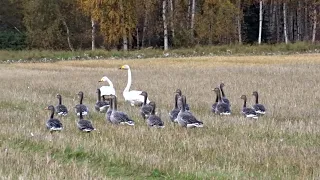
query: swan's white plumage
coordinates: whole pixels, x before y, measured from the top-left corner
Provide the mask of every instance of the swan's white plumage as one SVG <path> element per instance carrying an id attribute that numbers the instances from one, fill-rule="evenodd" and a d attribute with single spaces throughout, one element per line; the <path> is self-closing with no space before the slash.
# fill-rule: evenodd
<path id="1" fill-rule="evenodd" d="M 120 69 L 128 70 L 128 81 L 126 87 L 123 92 L 123 96 L 125 100 L 126 101 L 131 102 L 129 103 L 133 106 L 140 103 L 140 104 L 144 102 L 144 96 L 140 95 L 142 92 L 143 91 L 134 90 L 130 90 L 131 85 L 132 81 L 131 69 L 130 68 L 128 65 L 122 65 Z M 147 104 L 151 103 L 150 102 L 149 98 L 147 98 Z"/>
<path id="2" fill-rule="evenodd" d="M 100 87 L 101 95 L 102 96 L 107 95 L 105 96 L 111 95 L 115 95 L 116 97 L 116 93 L 112 82 L 107 76 L 104 76 L 104 78 L 103 76 L 99 82 L 108 82 L 109 86 L 102 86 Z"/>

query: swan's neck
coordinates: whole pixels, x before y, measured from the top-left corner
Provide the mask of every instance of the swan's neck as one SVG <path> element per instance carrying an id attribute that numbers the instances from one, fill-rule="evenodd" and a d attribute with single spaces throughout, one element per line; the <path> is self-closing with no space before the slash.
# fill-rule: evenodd
<path id="1" fill-rule="evenodd" d="M 132 84 L 131 80 L 132 81 L 131 71 L 129 67 L 128 69 L 128 79 L 126 87 L 124 90 L 124 92 L 129 92 L 130 86 L 131 88 L 131 82 Z"/>
<path id="2" fill-rule="evenodd" d="M 50 118 L 53 119 L 55 110 L 53 109 L 52 108 Z"/>
<path id="3" fill-rule="evenodd" d="M 113 88 L 113 84 L 110 79 L 106 78 L 107 83 L 108 81 L 109 86 Z"/>
<path id="4" fill-rule="evenodd" d="M 221 88 L 222 97 L 225 97 L 225 94 L 223 90 L 223 87 L 221 85 L 220 90 Z"/>
<path id="5" fill-rule="evenodd" d="M 245 99 L 244 98 L 244 103 L 243 107 L 246 108 L 246 104 L 247 100 Z"/>
<path id="6" fill-rule="evenodd" d="M 62 103 L 62 98 L 60 97 L 58 98 L 59 104 L 60 106 Z"/>
<path id="7" fill-rule="evenodd" d="M 258 104 L 258 94 L 256 94 L 255 96 L 256 100 L 255 98 L 255 103 Z"/>

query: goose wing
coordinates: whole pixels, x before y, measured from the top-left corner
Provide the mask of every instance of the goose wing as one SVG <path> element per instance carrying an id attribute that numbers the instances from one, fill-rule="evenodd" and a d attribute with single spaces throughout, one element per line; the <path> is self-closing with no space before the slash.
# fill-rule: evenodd
<path id="1" fill-rule="evenodd" d="M 82 119 L 77 122 L 77 127 L 78 125 L 79 130 L 87 132 L 89 132 L 93 130 L 95 130 L 95 129 L 92 124 L 91 121 Z"/>
<path id="2" fill-rule="evenodd" d="M 66 116 L 68 114 L 68 110 L 66 106 L 61 104 L 59 105 L 58 105 L 55 107 L 56 111 L 57 114 L 60 115 Z"/>
<path id="3" fill-rule="evenodd" d="M 149 126 L 164 127 L 164 123 L 159 116 L 153 115 L 151 115 L 147 120 L 148 127 Z"/>
<path id="4" fill-rule="evenodd" d="M 78 117 L 79 115 L 80 117 L 80 113 L 81 111 L 83 116 L 84 114 L 84 116 L 88 114 L 89 112 L 89 110 L 87 106 L 83 104 L 78 104 L 77 106 L 76 104 L 75 111 Z"/>
<path id="5" fill-rule="evenodd" d="M 131 119 L 129 117 L 126 113 L 119 111 L 115 111 L 111 113 L 111 120 L 113 119 L 114 122 L 121 123 L 119 124 L 125 123 L 129 125 L 134 125 L 134 121 Z"/>
<path id="6" fill-rule="evenodd" d="M 180 111 L 178 108 L 176 108 L 172 110 L 169 114 L 169 116 L 172 122 L 175 122 L 178 115 Z"/>
<path id="7" fill-rule="evenodd" d="M 63 129 L 63 126 L 61 122 L 59 121 L 61 120 L 55 119 L 49 119 L 46 123 L 47 130 L 48 129 L 51 131 L 58 131 Z"/>
<path id="8" fill-rule="evenodd" d="M 231 112 L 229 105 L 223 102 L 219 103 L 216 105 L 216 113 L 220 114 L 221 115 L 229 115 Z"/>
<path id="9" fill-rule="evenodd" d="M 257 111 L 260 112 L 265 112 L 266 109 L 265 109 L 264 105 L 260 104 L 255 104 L 254 106 L 253 104 L 253 108 L 257 113 Z"/>
<path id="10" fill-rule="evenodd" d="M 245 114 L 243 115 L 249 118 L 257 118 L 257 114 L 254 109 L 250 108 L 246 108 L 246 107 L 242 109 L 242 114 Z"/>

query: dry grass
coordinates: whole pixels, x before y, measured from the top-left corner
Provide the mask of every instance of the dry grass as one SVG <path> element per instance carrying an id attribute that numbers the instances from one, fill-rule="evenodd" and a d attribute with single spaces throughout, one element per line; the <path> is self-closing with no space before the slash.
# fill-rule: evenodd
<path id="1" fill-rule="evenodd" d="M 320 100 L 320 55 L 299 55 L 295 56 L 208 57 L 179 59 L 110 60 L 86 61 L 70 61 L 50 63 L 0 65 L 0 106 L 1 122 L 0 131 L 1 159 L 4 165 L 0 169 L 0 176 L 14 179 L 61 179 L 65 177 L 69 179 L 106 179 L 110 178 L 131 179 L 163 178 L 174 179 L 235 179 L 317 179 L 320 175 L 320 137 L 319 110 Z M 122 91 L 127 81 L 127 72 L 117 69 L 122 64 L 130 64 L 133 75 L 133 89 L 142 89 L 148 91 L 151 100 L 157 103 L 162 118 L 166 124 L 166 129 L 148 129 L 140 116 L 138 108 L 132 108 L 123 102 Z M 114 126 L 105 123 L 104 114 L 97 114 L 93 109 L 96 97 L 95 90 L 101 85 L 97 81 L 105 74 L 114 82 L 119 99 L 119 109 L 128 112 L 137 122 L 136 127 Z M 174 92 L 179 87 L 187 97 L 194 114 L 205 123 L 205 128 L 186 130 L 170 123 L 167 114 L 172 109 Z M 64 104 L 71 109 L 70 115 L 62 120 L 65 127 L 63 132 L 51 135 L 46 130 L 44 125 L 49 113 L 43 109 L 48 105 L 58 103 L 55 94 L 62 93 Z M 92 112 L 90 118 L 98 130 L 89 135 L 78 132 L 75 125 L 76 118 L 71 108 L 77 103 L 76 94 L 80 90 L 85 93 L 84 103 L 90 106 Z M 247 93 L 251 105 L 252 101 L 251 93 L 255 90 L 260 91 L 260 100 L 268 108 L 268 114 L 256 121 L 243 118 L 239 113 L 242 103 L 240 96 Z M 229 117 L 219 117 L 210 113 L 210 107 L 215 98 L 211 89 L 222 81 L 226 84 L 226 93 L 232 104 L 233 115 Z"/>

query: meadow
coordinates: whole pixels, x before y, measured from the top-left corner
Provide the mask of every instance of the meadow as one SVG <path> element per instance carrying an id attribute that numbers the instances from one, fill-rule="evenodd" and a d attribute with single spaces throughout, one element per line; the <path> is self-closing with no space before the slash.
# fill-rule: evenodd
<path id="1" fill-rule="evenodd" d="M 163 59 L 159 58 L 124 60 L 101 60 L 61 61 L 50 63 L 17 63 L 0 65 L 0 144 L 1 148 L 0 159 L 2 163 L 0 170 L 0 177 L 6 179 L 316 179 L 320 178 L 320 110 L 320 54 L 303 54 L 301 55 L 254 56 L 231 56 L 172 58 Z M 119 102 L 118 109 L 126 112 L 137 122 L 134 127 L 106 124 L 105 115 L 94 111 L 94 105 L 96 101 L 96 89 L 105 83 L 98 82 L 104 75 L 108 76 L 115 86 Z M 127 82 L 127 71 L 119 70 L 120 65 L 130 64 L 133 78 L 131 89 L 148 91 L 150 100 L 157 102 L 158 112 L 165 124 L 165 129 L 149 129 L 139 114 L 139 109 L 124 102 L 122 92 Z M 186 96 L 191 110 L 196 117 L 204 122 L 204 127 L 196 129 L 185 129 L 171 123 L 167 114 L 174 107 L 174 92 L 179 87 Z M 44 126 L 50 112 L 43 110 L 50 104 L 57 105 L 56 93 L 62 94 L 63 102 L 69 109 L 69 115 L 61 119 L 65 129 L 59 133 L 50 134 Z M 76 118 L 73 107 L 78 103 L 77 92 L 84 91 L 84 103 L 90 107 L 90 119 L 97 130 L 89 134 L 80 132 L 76 127 Z M 248 105 L 253 105 L 252 91 L 259 91 L 260 101 L 267 109 L 267 114 L 257 120 L 244 118 L 240 113 L 243 102 L 239 97 L 245 93 L 249 99 Z M 225 83 L 225 93 L 231 102 L 232 116 L 218 116 L 211 113 L 209 109 L 216 98 L 212 89 L 221 82 Z"/>

